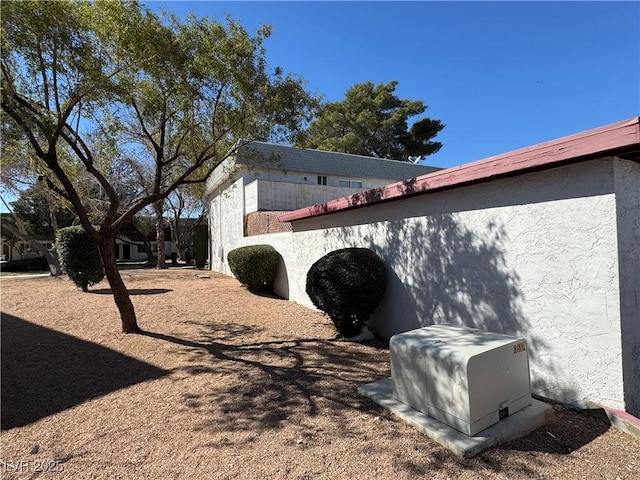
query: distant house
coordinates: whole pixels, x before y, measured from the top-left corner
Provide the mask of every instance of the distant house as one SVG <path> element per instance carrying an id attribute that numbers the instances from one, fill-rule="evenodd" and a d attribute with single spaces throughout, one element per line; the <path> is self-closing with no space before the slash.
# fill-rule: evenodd
<path id="1" fill-rule="evenodd" d="M 146 241 L 136 236 L 131 238 L 121 234 L 116 238 L 115 245 L 116 261 L 129 262 L 143 261 L 148 259 L 145 244 L 148 244 L 151 249 L 153 257 L 157 259 L 158 245 L 156 239 L 156 235 L 155 230 L 147 236 Z M 171 229 L 165 226 L 165 255 L 168 257 L 176 251 L 174 243 L 172 240 Z"/>
<path id="2" fill-rule="evenodd" d="M 147 259 L 145 243 L 149 244 L 153 256 L 157 258 L 158 247 L 154 230 L 148 237 L 145 242 L 142 238 L 129 238 L 125 235 L 118 235 L 114 245 L 117 261 L 143 261 Z M 11 261 L 39 257 L 43 254 L 28 243 L 19 238 L 15 237 L 8 229 L 2 229 L 0 237 L 0 261 Z M 171 254 L 177 252 L 174 241 L 172 239 L 171 228 L 165 227 L 165 254 L 169 259 Z M 44 235 L 34 235 L 34 240 L 43 245 L 49 250 L 55 249 L 53 237 Z"/>
<path id="3" fill-rule="evenodd" d="M 226 260 L 228 251 L 240 246 L 244 236 L 290 230 L 290 224 L 278 222 L 278 217 L 284 213 L 337 198 L 434 172 L 439 168 L 379 158 L 277 145 L 260 142 L 252 142 L 240 148 L 237 155 L 228 159 L 215 169 L 207 182 L 206 195 L 210 205 L 209 221 L 211 248 L 211 269 L 230 274 Z"/>
<path id="4" fill-rule="evenodd" d="M 19 260 L 41 256 L 42 254 L 28 243 L 16 238 L 6 235 L 4 231 L 3 234 L 0 238 L 0 261 L 12 261 Z M 40 237 L 36 237 L 35 240 L 43 245 L 50 250 L 53 248 L 53 242 L 50 238 Z"/>

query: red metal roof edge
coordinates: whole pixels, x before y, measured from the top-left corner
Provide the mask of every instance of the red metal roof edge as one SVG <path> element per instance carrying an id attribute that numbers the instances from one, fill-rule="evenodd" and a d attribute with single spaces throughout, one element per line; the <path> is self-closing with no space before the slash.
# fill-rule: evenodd
<path id="1" fill-rule="evenodd" d="M 279 217 L 280 221 L 288 222 L 354 208 L 362 207 L 385 201 L 395 200 L 413 195 L 428 193 L 484 181 L 493 178 L 522 174 L 532 170 L 550 168 L 575 161 L 591 158 L 599 154 L 613 153 L 617 150 L 640 145 L 640 118 L 635 117 L 630 119 L 513 151 L 384 186 L 297 210 Z"/>

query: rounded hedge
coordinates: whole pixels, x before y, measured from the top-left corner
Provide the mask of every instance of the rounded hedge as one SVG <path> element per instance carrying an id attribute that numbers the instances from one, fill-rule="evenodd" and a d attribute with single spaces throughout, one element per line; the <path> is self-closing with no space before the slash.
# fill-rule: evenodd
<path id="1" fill-rule="evenodd" d="M 363 327 L 382 299 L 386 288 L 386 267 L 380 258 L 370 249 L 362 248 L 347 248 L 331 252 L 323 257 L 313 264 L 307 274 L 306 291 L 315 306 L 329 316 L 333 322 L 339 334 L 348 338 L 359 334 Z"/>
<path id="2" fill-rule="evenodd" d="M 275 281 L 279 259 L 279 253 L 270 245 L 254 245 L 252 246 L 241 247 L 230 251 L 227 256 L 230 269 L 236 278 L 251 291 L 258 292 L 271 292 Z"/>
<path id="3" fill-rule="evenodd" d="M 61 267 L 64 272 L 73 282 L 78 287 L 84 291 L 88 291 L 88 287 L 98 283 L 104 278 L 104 272 L 99 253 L 96 245 L 86 232 L 79 226 L 74 226 L 59 229 L 56 234 L 56 249 L 58 253 Z"/>

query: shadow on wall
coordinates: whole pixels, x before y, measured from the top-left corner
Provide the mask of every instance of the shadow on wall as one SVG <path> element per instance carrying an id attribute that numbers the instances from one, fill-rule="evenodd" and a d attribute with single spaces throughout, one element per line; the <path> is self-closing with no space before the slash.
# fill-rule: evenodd
<path id="1" fill-rule="evenodd" d="M 282 255 L 278 251 L 278 264 L 276 276 L 273 289 L 274 293 L 280 297 L 285 299 L 289 299 L 290 294 L 289 285 L 289 278 L 286 263 Z"/>
<path id="2" fill-rule="evenodd" d="M 101 346 L 31 323 L 17 317 L 2 313 L 1 320 L 1 430 L 23 426 L 91 399 L 145 381 L 162 377 L 169 372 Z"/>
<path id="3" fill-rule="evenodd" d="M 440 214 L 420 219 L 415 218 L 359 226 L 354 228 L 324 230 L 328 242 L 371 248 L 384 260 L 388 268 L 388 282 L 386 295 L 371 321 L 377 333 L 385 337 L 424 326 L 443 323 L 476 328 L 483 330 L 521 337 L 527 340 L 533 380 L 532 389 L 542 393 L 553 389 L 555 398 L 571 398 L 574 392 L 570 381 L 562 376 L 561 371 L 549 356 L 550 347 L 544 339 L 533 334 L 533 327 L 522 311 L 522 298 L 519 276 L 508 267 L 503 247 L 507 239 L 505 229 L 497 223 L 487 224 L 481 237 L 457 222 L 454 214 Z M 545 379 L 553 379 L 553 385 L 541 380 L 541 370 Z M 565 390 L 558 395 L 559 385 Z"/>

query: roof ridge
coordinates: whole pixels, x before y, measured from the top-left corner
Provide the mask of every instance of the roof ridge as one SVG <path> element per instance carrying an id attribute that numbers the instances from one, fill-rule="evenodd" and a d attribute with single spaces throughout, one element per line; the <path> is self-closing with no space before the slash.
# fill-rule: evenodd
<path id="1" fill-rule="evenodd" d="M 346 156 L 360 158 L 366 160 L 386 162 L 394 162 L 394 164 L 416 165 L 420 167 L 425 167 L 438 168 L 431 165 L 423 165 L 412 163 L 399 159 L 392 159 L 377 157 L 334 151 L 300 147 L 288 145 L 283 145 L 274 143 L 259 141 L 251 141 L 242 146 L 247 147 L 253 144 L 259 144 L 271 147 L 285 148 L 309 152 L 316 152 L 323 155 L 328 154 L 339 156 Z"/>

